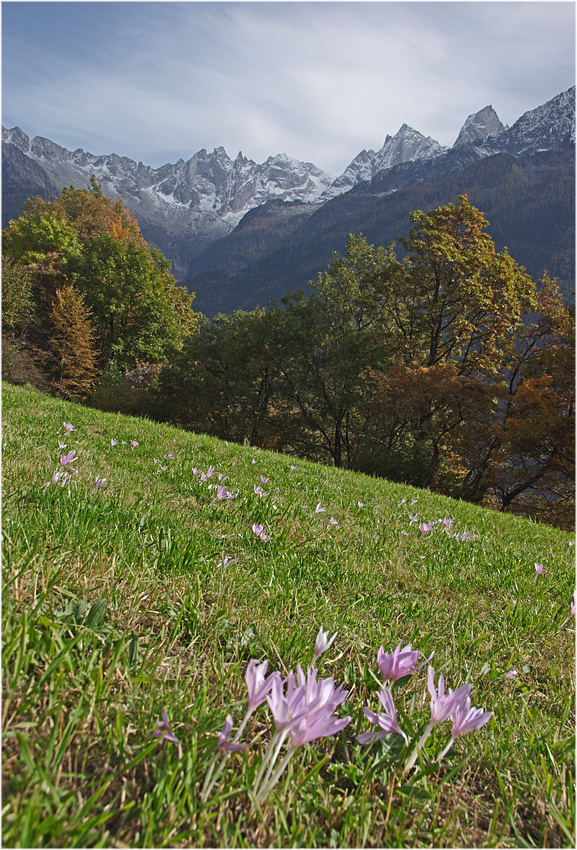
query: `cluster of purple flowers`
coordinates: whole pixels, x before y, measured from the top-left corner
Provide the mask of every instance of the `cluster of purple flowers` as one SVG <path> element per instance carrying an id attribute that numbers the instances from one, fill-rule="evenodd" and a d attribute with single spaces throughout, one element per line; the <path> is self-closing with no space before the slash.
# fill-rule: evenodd
<path id="1" fill-rule="evenodd" d="M 431 717 L 420 739 L 405 765 L 405 773 L 408 773 L 413 766 L 426 740 L 435 726 L 450 719 L 453 725 L 450 740 L 438 757 L 438 762 L 447 754 L 457 736 L 480 728 L 490 721 L 493 714 L 470 706 L 471 684 L 462 685 L 454 691 L 450 689 L 445 693 L 444 676 L 439 676 L 438 691 L 435 687 L 435 672 L 433 666 L 428 666 L 427 686 L 431 697 L 430 705 Z M 364 715 L 381 731 L 373 731 L 356 736 L 360 743 L 378 740 L 388 734 L 398 734 L 402 736 L 407 746 L 409 742 L 407 736 L 399 726 L 391 691 L 392 683 L 416 672 L 431 660 L 433 654 L 425 661 L 418 664 L 420 653 L 409 644 L 402 649 L 400 642 L 392 653 L 385 653 L 383 647 L 379 649 L 377 659 L 380 671 L 384 681 L 383 687 L 378 693 L 378 698 L 385 712 L 378 714 L 364 707 Z"/>
<path id="2" fill-rule="evenodd" d="M 250 717 L 261 704 L 267 703 L 274 721 L 274 732 L 261 760 L 252 789 L 257 803 L 262 804 L 278 781 L 296 750 L 304 744 L 339 733 L 351 722 L 351 716 L 337 717 L 333 714 L 350 693 L 337 686 L 332 678 L 318 679 L 317 659 L 334 643 L 336 633 L 331 637 L 321 628 L 316 639 L 313 661 L 305 673 L 300 665 L 283 679 L 277 670 L 267 675 L 268 662 L 252 659 L 249 663 L 245 675 L 248 698 L 245 714 L 236 733 L 232 739 L 233 722 L 231 715 L 227 716 L 222 730 L 216 733 L 217 740 L 214 756 L 207 772 L 201 794 L 202 799 L 207 799 L 231 755 L 247 748 L 240 739 Z M 435 688 L 435 670 L 429 665 L 427 683 L 430 696 L 430 718 L 414 750 L 406 760 L 404 770 L 407 774 L 414 765 L 426 740 L 435 726 L 449 720 L 453 723 L 449 742 L 437 757 L 438 762 L 447 754 L 457 736 L 482 728 L 494 714 L 471 706 L 472 685 L 466 683 L 455 690 L 445 690 L 444 677 L 440 676 Z M 400 644 L 389 654 L 381 646 L 376 659 L 384 682 L 378 696 L 383 711 L 376 713 L 365 706 L 364 714 L 378 729 L 357 735 L 359 743 L 373 742 L 389 734 L 400 734 L 408 748 L 409 739 L 398 723 L 392 692 L 393 683 L 413 674 L 429 663 L 433 655 L 419 664 L 420 653 L 409 644 L 402 649 Z M 170 728 L 165 710 L 153 733 L 161 742 L 168 741 L 178 744 L 181 755 L 180 743 Z M 284 743 L 287 747 L 281 758 Z"/>

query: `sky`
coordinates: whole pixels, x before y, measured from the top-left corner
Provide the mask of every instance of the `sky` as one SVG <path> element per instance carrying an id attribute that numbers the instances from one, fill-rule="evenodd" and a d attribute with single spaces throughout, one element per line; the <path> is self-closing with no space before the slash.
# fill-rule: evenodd
<path id="1" fill-rule="evenodd" d="M 448 147 L 453 144 L 467 116 L 491 104 L 506 125 L 575 84 L 575 5 L 573 0 L 562 2 L 345 2 L 111 2 L 2 2 L 2 6 L 2 126 L 18 126 L 30 136 L 41 135 L 72 151 L 81 148 L 95 155 L 117 153 L 155 168 L 222 145 L 233 159 L 239 151 L 259 163 L 281 152 L 316 165 L 333 176 L 339 176 L 362 149 L 380 150 L 387 134 L 394 135 L 404 122 Z"/>

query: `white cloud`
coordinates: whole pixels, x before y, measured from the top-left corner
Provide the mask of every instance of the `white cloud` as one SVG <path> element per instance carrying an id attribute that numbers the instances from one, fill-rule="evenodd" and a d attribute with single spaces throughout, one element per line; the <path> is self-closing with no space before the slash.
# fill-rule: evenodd
<path id="1" fill-rule="evenodd" d="M 377 148 L 405 122 L 446 145 L 452 144 L 465 118 L 490 102 L 507 124 L 571 85 L 574 80 L 574 4 L 565 2 L 395 3 L 89 3 L 37 4 L 58 7 L 58 13 L 27 24 L 21 15 L 4 15 L 3 101 L 5 121 L 73 148 L 80 146 L 94 153 L 117 152 L 155 166 L 222 144 L 233 157 L 239 150 L 259 162 L 279 151 L 314 163 L 337 175 L 362 148 Z"/>

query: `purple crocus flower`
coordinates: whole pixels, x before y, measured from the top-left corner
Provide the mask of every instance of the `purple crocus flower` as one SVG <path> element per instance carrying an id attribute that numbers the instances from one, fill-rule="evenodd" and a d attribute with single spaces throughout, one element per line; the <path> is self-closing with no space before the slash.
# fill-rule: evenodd
<path id="1" fill-rule="evenodd" d="M 232 558 L 228 556 L 225 556 L 223 560 L 217 564 L 217 567 L 222 567 L 224 568 L 231 565 L 235 563 L 240 559 L 236 558 Z"/>
<path id="2" fill-rule="evenodd" d="M 361 509 L 365 506 L 365 503 L 363 503 L 360 501 L 358 501 L 358 508 Z"/>
<path id="3" fill-rule="evenodd" d="M 60 462 L 62 466 L 64 466 L 70 463 L 74 460 L 76 454 L 76 450 L 72 450 L 60 458 Z"/>
<path id="4" fill-rule="evenodd" d="M 378 697 L 384 709 L 384 713 L 377 714 L 365 707 L 363 710 L 365 715 L 370 721 L 378 726 L 382 731 L 371 731 L 357 736 L 358 743 L 365 743 L 378 740 L 391 733 L 400 734 L 408 745 L 408 740 L 406 735 L 398 725 L 395 708 L 392 696 L 389 689 L 385 687 L 378 692 Z"/>
<path id="5" fill-rule="evenodd" d="M 247 714 L 251 713 L 267 699 L 267 695 L 276 681 L 281 682 L 281 677 L 279 672 L 275 671 L 267 677 L 265 676 L 268 665 L 268 660 L 260 663 L 254 658 L 249 663 L 245 675 L 245 680 L 248 691 L 248 701 Z"/>
<path id="6" fill-rule="evenodd" d="M 508 673 L 503 674 L 502 678 L 507 679 L 513 679 L 518 675 L 516 670 L 513 669 L 507 672 Z"/>
<path id="7" fill-rule="evenodd" d="M 379 648 L 377 656 L 377 662 L 385 684 L 389 679 L 393 682 L 406 676 L 414 673 L 430 661 L 434 654 L 433 652 L 428 659 L 420 664 L 417 664 L 420 655 L 420 651 L 412 650 L 412 646 L 410 643 L 402 649 L 400 641 L 394 651 L 390 653 L 385 653 L 383 646 Z"/>
<path id="8" fill-rule="evenodd" d="M 97 478 L 93 486 L 93 489 L 98 489 L 102 487 L 103 487 L 106 482 L 106 478 Z"/>
<path id="9" fill-rule="evenodd" d="M 536 577 L 542 573 L 544 569 L 544 565 L 543 564 L 535 563 L 535 565 Z"/>
<path id="10" fill-rule="evenodd" d="M 428 672 L 428 689 L 431 696 L 431 724 L 436 725 L 448 719 L 458 704 L 464 701 L 470 694 L 473 687 L 469 684 L 461 685 L 454 693 L 451 689 L 445 694 L 443 674 L 439 676 L 438 693 L 435 689 L 434 681 L 435 675 L 435 670 L 429 665 Z"/>
<path id="11" fill-rule="evenodd" d="M 258 537 L 264 542 L 268 542 L 270 538 L 266 533 L 263 525 L 257 524 L 253 524 L 252 529 L 253 533 Z"/>
<path id="12" fill-rule="evenodd" d="M 407 499 L 405 498 L 403 498 L 400 503 L 401 505 L 406 503 L 407 501 Z"/>
<path id="13" fill-rule="evenodd" d="M 338 521 L 333 517 L 331 517 L 328 523 L 328 527 L 336 525 L 338 525 Z"/>
<path id="14" fill-rule="evenodd" d="M 58 441 L 58 449 L 60 450 L 64 450 L 67 446 L 67 444 L 65 444 L 60 441 Z"/>
<path id="15" fill-rule="evenodd" d="M 327 651 L 334 641 L 338 633 L 334 633 L 332 637 L 329 640 L 328 632 L 323 631 L 322 627 L 321 627 L 317 636 L 315 644 L 315 649 L 313 663 L 315 662 L 320 655 Z"/>
<path id="16" fill-rule="evenodd" d="M 266 498 L 269 494 L 269 493 L 265 491 L 263 491 L 262 487 L 254 485 L 254 487 L 253 487 L 255 495 L 259 495 L 262 498 Z"/>
<path id="17" fill-rule="evenodd" d="M 261 478 L 261 482 L 263 486 L 269 481 L 268 477 L 261 475 L 260 478 Z"/>
<path id="18" fill-rule="evenodd" d="M 163 458 L 166 459 L 173 459 L 174 456 L 172 452 L 164 455 L 163 454 Z"/>
<path id="19" fill-rule="evenodd" d="M 179 759 L 182 759 L 182 748 L 179 739 L 174 734 L 171 729 L 166 709 L 162 708 L 162 720 L 156 722 L 155 727 L 152 733 L 153 737 L 159 739 L 158 743 L 162 744 L 166 741 L 178 744 L 178 751 Z"/>
<path id="20" fill-rule="evenodd" d="M 422 536 L 423 535 L 432 530 L 434 526 L 433 522 L 429 523 L 422 523 L 419 527 Z"/>
<path id="21" fill-rule="evenodd" d="M 218 479 L 220 484 L 222 484 L 229 478 L 226 476 L 222 473 L 218 473 Z"/>
<path id="22" fill-rule="evenodd" d="M 203 482 L 207 480 L 214 475 L 215 471 L 215 469 L 213 466 L 209 466 L 208 470 L 204 473 L 201 474 L 200 481 Z"/>
<path id="23" fill-rule="evenodd" d="M 131 439 L 130 441 L 129 441 L 133 449 L 139 446 L 139 443 L 136 441 Z"/>
<path id="24" fill-rule="evenodd" d="M 493 716 L 493 712 L 485 712 L 481 709 L 471 707 L 470 700 L 468 694 L 463 700 L 456 705 L 450 717 L 453 723 L 451 737 L 447 745 L 440 754 L 437 759 L 438 762 L 447 754 L 457 736 L 482 728 Z"/>
<path id="25" fill-rule="evenodd" d="M 444 518 L 442 521 L 444 525 L 445 530 L 449 531 L 453 524 L 453 520 L 448 518 Z"/>
<path id="26" fill-rule="evenodd" d="M 232 729 L 232 716 L 227 715 L 225 722 L 221 731 L 216 733 L 218 740 L 217 749 L 229 753 L 241 751 L 245 749 L 247 745 L 245 744 L 239 744 L 228 740 Z"/>
<path id="27" fill-rule="evenodd" d="M 327 508 L 321 507 L 321 502 L 319 502 L 316 507 L 315 509 L 315 513 L 318 513 L 325 512 Z"/>
<path id="28" fill-rule="evenodd" d="M 117 439 L 111 438 L 110 443 L 112 447 L 116 446 L 118 443 Z"/>
<path id="29" fill-rule="evenodd" d="M 75 429 L 73 425 L 69 423 L 65 422 L 63 422 L 63 425 L 65 429 L 69 432 L 74 431 Z"/>
<path id="30" fill-rule="evenodd" d="M 220 484 L 216 486 L 216 494 L 217 492 L 216 500 L 231 500 L 237 498 L 238 494 L 233 494 L 228 491 L 224 486 Z"/>
<path id="31" fill-rule="evenodd" d="M 290 465 L 290 470 L 293 471 L 297 469 L 296 465 Z"/>
<path id="32" fill-rule="evenodd" d="M 415 515 L 413 515 L 409 514 L 409 518 L 411 523 L 418 522 L 418 517 Z"/>

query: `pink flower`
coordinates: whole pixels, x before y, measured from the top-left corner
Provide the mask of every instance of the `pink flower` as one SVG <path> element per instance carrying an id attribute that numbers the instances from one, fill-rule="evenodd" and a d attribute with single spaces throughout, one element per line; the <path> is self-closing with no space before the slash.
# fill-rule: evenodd
<path id="1" fill-rule="evenodd" d="M 412 645 L 408 644 L 402 650 L 400 641 L 395 650 L 391 653 L 385 653 L 382 646 L 378 649 L 377 662 L 384 682 L 387 682 L 390 678 L 393 682 L 399 679 L 412 674 L 421 668 L 430 661 L 434 653 L 425 661 L 418 665 L 417 664 L 421 652 L 412 649 Z"/>
<path id="2" fill-rule="evenodd" d="M 228 556 L 225 556 L 223 560 L 217 564 L 217 567 L 222 567 L 224 568 L 231 565 L 235 563 L 240 559 L 236 558 L 232 558 Z"/>
<path id="3" fill-rule="evenodd" d="M 130 440 L 130 443 L 133 449 L 139 446 L 139 444 L 138 442 L 134 440 Z"/>
<path id="4" fill-rule="evenodd" d="M 62 466 L 66 465 L 74 460 L 76 454 L 76 450 L 72 450 L 65 455 L 60 458 L 60 462 Z"/>
<path id="5" fill-rule="evenodd" d="M 481 709 L 471 707 L 470 700 L 468 694 L 463 700 L 456 704 L 450 716 L 453 724 L 451 737 L 447 745 L 440 754 L 437 759 L 438 762 L 444 757 L 451 747 L 455 738 L 459 735 L 482 728 L 493 716 L 493 712 L 485 712 Z"/>
<path id="6" fill-rule="evenodd" d="M 174 456 L 172 452 L 167 454 L 166 454 L 162 457 L 165 459 L 172 459 Z"/>
<path id="7" fill-rule="evenodd" d="M 429 665 L 428 672 L 428 689 L 431 696 L 431 724 L 436 725 L 446 720 L 450 717 L 457 705 L 461 703 L 471 694 L 472 687 L 469 683 L 459 687 L 454 693 L 451 689 L 445 694 L 443 674 L 439 676 L 438 693 L 435 689 L 434 681 L 435 675 L 435 670 Z"/>
<path id="8" fill-rule="evenodd" d="M 112 447 L 116 446 L 118 442 L 117 439 L 111 438 L 110 443 Z"/>
<path id="9" fill-rule="evenodd" d="M 261 482 L 263 486 L 267 483 L 269 479 L 266 477 L 262 475 L 261 476 Z"/>
<path id="10" fill-rule="evenodd" d="M 179 759 L 182 759 L 182 748 L 180 743 L 172 731 L 166 710 L 162 709 L 162 720 L 155 723 L 155 728 L 152 733 L 153 737 L 160 739 L 157 743 L 162 744 L 166 741 L 178 744 L 178 749 Z"/>
<path id="11" fill-rule="evenodd" d="M 270 539 L 268 535 L 266 534 L 264 526 L 257 524 L 253 524 L 252 529 L 253 533 L 258 537 L 264 542 L 268 542 Z"/>
<path id="12" fill-rule="evenodd" d="M 378 697 L 384 709 L 384 714 L 377 714 L 365 707 L 363 710 L 365 715 L 372 723 L 377 725 L 383 731 L 371 731 L 357 736 L 358 743 L 365 743 L 378 740 L 391 733 L 400 734 L 408 745 L 408 738 L 398 725 L 397 721 L 396 712 L 392 696 L 388 688 L 382 688 L 378 693 Z"/>
<path id="13" fill-rule="evenodd" d="M 67 446 L 67 444 L 65 444 L 60 441 L 58 441 L 58 449 L 61 450 L 65 449 Z"/>
<path id="14" fill-rule="evenodd" d="M 230 753 L 241 751 L 246 748 L 247 744 L 240 744 L 228 741 L 232 728 L 232 716 L 227 715 L 222 731 L 216 733 L 218 740 L 217 748 L 222 751 Z"/>
<path id="15" fill-rule="evenodd" d="M 224 486 L 220 484 L 216 486 L 216 499 L 212 503 L 219 500 L 231 500 L 236 498 L 239 494 L 233 494 L 228 491 Z"/>
<path id="16" fill-rule="evenodd" d="M 431 531 L 434 526 L 434 522 L 432 522 L 428 524 L 422 523 L 419 527 L 421 534 L 422 535 L 423 535 L 428 532 Z"/>
<path id="17" fill-rule="evenodd" d="M 328 527 L 336 525 L 338 525 L 338 521 L 333 517 L 331 517 L 328 523 Z"/>
<path id="18" fill-rule="evenodd" d="M 319 513 L 327 511 L 326 510 L 326 508 L 321 507 L 321 502 L 319 502 L 316 507 L 315 509 L 315 513 Z"/>
<path id="19" fill-rule="evenodd" d="M 535 566 L 536 576 L 535 578 L 543 572 L 544 568 L 544 565 L 542 564 L 535 563 Z"/>
<path id="20" fill-rule="evenodd" d="M 290 465 L 290 470 L 293 471 L 297 469 L 296 465 Z"/>
<path id="21" fill-rule="evenodd" d="M 332 645 L 338 633 L 333 634 L 332 638 L 328 639 L 328 631 L 325 633 L 321 627 L 317 636 L 315 644 L 315 651 L 313 661 L 313 663 Z"/>
<path id="22" fill-rule="evenodd" d="M 358 501 L 358 508 L 361 509 L 366 505 L 360 501 Z"/>
<path id="23" fill-rule="evenodd" d="M 93 486 L 93 489 L 98 489 L 102 487 L 106 483 L 106 479 L 104 478 L 97 478 Z"/>
<path id="24" fill-rule="evenodd" d="M 268 665 L 268 660 L 260 663 L 255 659 L 251 659 L 245 673 L 245 680 L 248 691 L 248 701 L 247 714 L 251 713 L 267 699 L 267 695 L 276 681 L 281 682 L 281 677 L 278 671 L 273 672 L 267 677 L 265 676 Z"/>
<path id="25" fill-rule="evenodd" d="M 75 429 L 73 425 L 69 423 L 65 422 L 63 422 L 63 425 L 65 429 L 69 432 L 74 431 Z"/>

